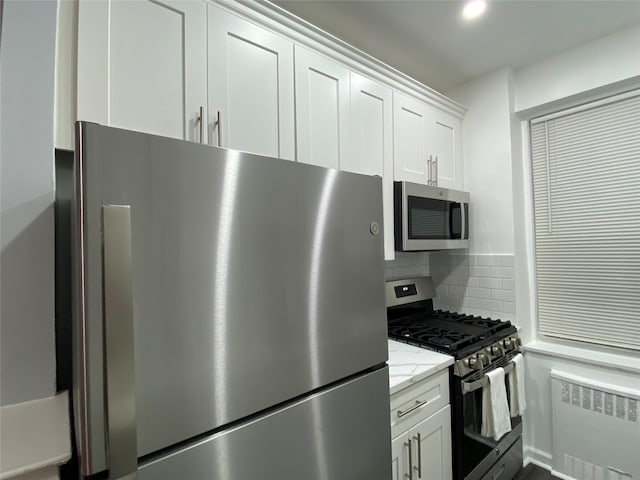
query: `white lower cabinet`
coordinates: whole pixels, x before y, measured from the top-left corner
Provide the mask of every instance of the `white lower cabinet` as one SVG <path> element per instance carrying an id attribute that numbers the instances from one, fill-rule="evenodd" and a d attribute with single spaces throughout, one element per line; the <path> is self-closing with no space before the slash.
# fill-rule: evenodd
<path id="1" fill-rule="evenodd" d="M 448 390 L 448 372 L 446 370 L 393 395 L 391 399 L 392 438 L 392 480 L 414 479 L 418 480 L 450 480 L 452 476 L 451 433 L 451 417 Z"/>

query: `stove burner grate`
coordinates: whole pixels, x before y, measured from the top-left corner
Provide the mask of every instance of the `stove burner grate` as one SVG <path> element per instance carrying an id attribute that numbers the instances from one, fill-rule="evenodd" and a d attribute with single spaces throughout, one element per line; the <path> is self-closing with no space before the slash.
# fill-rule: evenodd
<path id="1" fill-rule="evenodd" d="M 511 327 L 511 323 L 477 316 L 454 313 L 439 310 L 421 315 L 414 315 L 388 320 L 388 331 L 389 337 L 404 342 L 446 353 L 457 353 L 503 330 Z"/>

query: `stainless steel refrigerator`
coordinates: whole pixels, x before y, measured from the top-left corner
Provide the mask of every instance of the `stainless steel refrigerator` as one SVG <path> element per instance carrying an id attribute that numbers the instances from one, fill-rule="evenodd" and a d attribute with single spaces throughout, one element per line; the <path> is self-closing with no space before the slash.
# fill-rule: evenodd
<path id="1" fill-rule="evenodd" d="M 101 473 L 100 478 L 177 479 L 266 479 L 389 480 L 391 468 L 386 322 L 384 293 L 381 179 L 82 122 L 79 123 L 73 173 L 72 217 L 73 405 L 79 468 L 82 476 Z"/>

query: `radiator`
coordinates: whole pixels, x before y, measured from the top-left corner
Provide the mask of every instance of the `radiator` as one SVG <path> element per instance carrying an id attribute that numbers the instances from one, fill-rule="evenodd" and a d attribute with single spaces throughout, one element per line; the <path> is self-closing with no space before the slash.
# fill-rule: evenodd
<path id="1" fill-rule="evenodd" d="M 553 469 L 560 477 L 581 480 L 640 480 L 640 391 L 608 384 L 553 370 L 551 374 L 552 388 L 552 409 Z"/>

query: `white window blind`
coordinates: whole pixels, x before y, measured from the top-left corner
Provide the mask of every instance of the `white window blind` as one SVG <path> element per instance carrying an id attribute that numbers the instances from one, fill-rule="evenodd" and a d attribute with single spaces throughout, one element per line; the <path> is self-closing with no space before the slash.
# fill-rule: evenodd
<path id="1" fill-rule="evenodd" d="M 535 236 L 539 332 L 546 335 L 631 349 L 640 350 L 640 90 L 617 97 L 533 120 L 530 126 L 534 200 Z"/>

